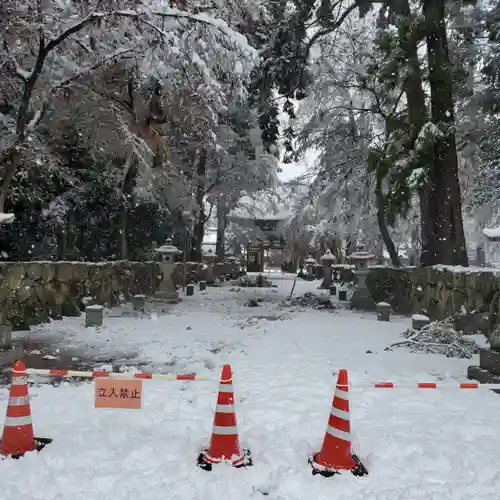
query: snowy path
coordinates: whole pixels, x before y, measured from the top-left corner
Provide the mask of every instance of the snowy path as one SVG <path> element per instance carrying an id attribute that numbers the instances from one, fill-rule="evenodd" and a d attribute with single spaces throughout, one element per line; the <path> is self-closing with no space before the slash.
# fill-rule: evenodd
<path id="1" fill-rule="evenodd" d="M 356 382 L 385 380 L 400 381 L 464 380 L 469 360 L 456 360 L 434 355 L 412 354 L 402 349 L 391 352 L 383 351 L 409 325 L 409 320 L 398 318 L 388 324 L 377 323 L 371 314 L 279 310 L 273 302 L 252 309 L 241 306 L 248 296 L 279 297 L 289 293 L 292 281 L 279 279 L 279 289 L 229 291 L 229 286 L 187 299 L 165 315 L 153 315 L 151 319 L 108 318 L 107 325 L 99 333 L 81 328 L 81 319 L 72 319 L 46 326 L 38 334 L 64 337 L 66 343 L 97 352 L 131 354 L 148 370 L 219 374 L 221 363 L 232 363 L 241 444 L 252 449 L 255 466 L 241 471 L 221 465 L 208 474 L 195 466 L 197 454 L 210 437 L 218 384 L 214 382 L 144 382 L 144 408 L 140 410 L 94 410 L 92 384 L 32 387 L 31 392 L 35 434 L 55 440 L 41 454 L 30 454 L 19 461 L 2 460 L 2 498 L 32 500 L 220 500 L 275 499 L 284 500 L 320 500 L 336 498 L 354 500 L 459 500 L 464 499 L 498 500 L 499 494 L 500 435 L 499 430 L 500 397 L 488 391 L 356 389 Z M 370 476 L 358 479 L 347 473 L 328 479 L 312 476 L 306 460 L 309 454 L 319 449 L 325 430 L 335 382 L 335 371 L 347 367 L 352 384 L 351 405 L 354 449 L 369 468 Z M 317 283 L 298 282 L 295 295 L 314 289 Z M 5 413 L 8 391 L 0 390 L 0 412 Z"/>

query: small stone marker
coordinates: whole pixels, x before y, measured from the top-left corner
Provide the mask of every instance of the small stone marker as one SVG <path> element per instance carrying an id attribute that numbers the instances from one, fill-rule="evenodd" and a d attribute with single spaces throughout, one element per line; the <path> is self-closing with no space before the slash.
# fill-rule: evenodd
<path id="1" fill-rule="evenodd" d="M 85 312 L 86 316 L 85 321 L 85 327 L 99 327 L 103 325 L 103 312 L 104 308 L 100 305 L 92 305 L 86 307 Z"/>
<path id="2" fill-rule="evenodd" d="M 418 314 L 414 314 L 412 317 L 412 329 L 415 330 L 420 330 L 425 326 L 429 324 L 430 324 L 430 318 L 424 315 Z"/>
<path id="3" fill-rule="evenodd" d="M 146 296 L 141 294 L 137 294 L 132 297 L 132 299 L 133 309 L 136 311 L 145 312 L 146 306 Z"/>
<path id="4" fill-rule="evenodd" d="M 338 295 L 339 302 L 340 301 L 347 301 L 347 290 L 339 290 Z"/>
<path id="5" fill-rule="evenodd" d="M 392 310 L 391 305 L 385 302 L 380 302 L 376 304 L 377 318 L 378 321 L 382 321 L 389 322 L 390 320 L 391 312 Z"/>
<path id="6" fill-rule="evenodd" d="M 200 281 L 199 284 L 199 290 L 201 291 L 205 291 L 206 289 L 207 284 L 206 281 Z"/>
<path id="7" fill-rule="evenodd" d="M 335 296 L 337 291 L 336 285 L 332 284 L 330 287 L 330 294 L 331 296 Z"/>
<path id="8" fill-rule="evenodd" d="M 186 287 L 186 295 L 188 296 L 192 296 L 194 295 L 195 285 L 193 284 L 188 284 Z"/>
<path id="9" fill-rule="evenodd" d="M 142 405 L 142 380 L 125 380 L 101 378 L 95 378 L 95 408 L 109 408 L 132 409 L 141 409 Z"/>
<path id="10" fill-rule="evenodd" d="M 12 326 L 3 324 L 1 325 L 0 326 L 0 350 L 4 350 L 11 349 L 12 347 Z"/>

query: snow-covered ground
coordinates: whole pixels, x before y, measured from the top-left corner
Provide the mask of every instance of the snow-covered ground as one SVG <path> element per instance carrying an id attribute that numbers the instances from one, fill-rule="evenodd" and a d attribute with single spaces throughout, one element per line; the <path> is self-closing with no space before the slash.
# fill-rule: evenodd
<path id="1" fill-rule="evenodd" d="M 241 445 L 252 450 L 254 466 L 243 470 L 221 465 L 206 473 L 196 466 L 197 455 L 210 439 L 218 385 L 216 381 L 174 382 L 144 381 L 144 407 L 140 410 L 94 409 L 92 383 L 31 386 L 33 420 L 36 435 L 54 439 L 40 454 L 31 453 L 20 460 L 1 460 L 0 498 L 31 500 L 241 500 L 267 498 L 277 500 L 324 500 L 333 498 L 355 500 L 456 500 L 465 499 L 498 500 L 500 476 L 499 396 L 487 390 L 462 390 L 372 389 L 358 386 L 365 381 L 464 381 L 467 366 L 477 360 L 457 360 L 435 355 L 409 353 L 403 349 L 384 351 L 409 325 L 409 319 L 395 318 L 389 323 L 378 323 L 373 315 L 340 310 L 333 312 L 280 310 L 278 301 L 290 292 L 292 280 L 276 276 L 277 289 L 242 289 L 230 292 L 230 285 L 184 298 L 184 302 L 142 319 L 112 311 L 100 331 L 83 328 L 81 318 L 69 319 L 42 327 L 35 334 L 64 340 L 64 344 L 112 358 L 122 354 L 128 365 L 139 364 L 144 371 L 196 372 L 217 378 L 223 362 L 232 364 Z M 370 471 L 367 477 L 357 478 L 348 473 L 327 479 L 312 475 L 306 459 L 321 446 L 327 423 L 337 371 L 347 367 L 350 379 L 353 447 Z M 248 296 L 274 299 L 251 309 L 243 305 Z M 297 282 L 294 295 L 314 290 L 317 283 Z M 9 390 L 0 388 L 0 411 L 5 414 Z"/>

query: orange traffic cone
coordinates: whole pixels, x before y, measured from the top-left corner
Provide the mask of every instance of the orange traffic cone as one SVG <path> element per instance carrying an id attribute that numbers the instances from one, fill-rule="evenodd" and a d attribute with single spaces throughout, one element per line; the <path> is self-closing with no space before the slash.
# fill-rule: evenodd
<path id="1" fill-rule="evenodd" d="M 3 433 L 0 443 L 0 454 L 6 456 L 12 456 L 12 458 L 19 458 L 27 452 L 35 450 L 39 451 L 52 441 L 51 439 L 37 438 L 34 437 L 29 399 L 27 378 L 25 366 L 22 361 L 16 361 L 13 368 L 12 377 L 12 382 Z"/>
<path id="2" fill-rule="evenodd" d="M 234 408 L 234 396 L 232 382 L 232 374 L 230 365 L 224 365 L 222 370 L 212 435 L 210 445 L 208 450 L 203 450 L 198 459 L 198 465 L 203 469 L 208 471 L 212 470 L 212 465 L 224 462 L 230 463 L 235 467 L 243 467 L 252 465 L 251 454 L 249 450 L 240 450 L 237 428 L 236 416 Z"/>
<path id="3" fill-rule="evenodd" d="M 350 413 L 347 370 L 342 369 L 339 373 L 328 424 L 321 451 L 313 456 L 309 461 L 313 469 L 313 474 L 320 474 L 328 478 L 342 470 L 350 470 L 354 476 L 363 476 L 368 474 L 367 470 L 363 465 L 357 456 L 351 453 L 350 417 Z"/>

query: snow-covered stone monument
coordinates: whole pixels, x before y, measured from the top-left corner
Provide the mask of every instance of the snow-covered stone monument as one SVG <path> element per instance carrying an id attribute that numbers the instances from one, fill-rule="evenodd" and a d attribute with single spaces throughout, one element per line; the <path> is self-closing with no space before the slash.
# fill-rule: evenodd
<path id="1" fill-rule="evenodd" d="M 206 280 L 205 280 L 207 284 L 212 285 L 214 282 L 215 277 L 214 272 L 214 265 L 216 258 L 216 254 L 211 250 L 213 249 L 209 249 L 203 252 L 202 258 L 206 266 Z"/>
<path id="2" fill-rule="evenodd" d="M 348 260 L 356 267 L 353 271 L 356 277 L 356 282 L 353 294 L 350 301 L 350 308 L 364 310 L 372 311 L 376 310 L 376 305 L 366 285 L 366 278 L 369 272 L 369 268 L 370 264 L 374 263 L 375 255 L 362 251 L 357 251 L 348 256 Z"/>
<path id="3" fill-rule="evenodd" d="M 332 264 L 336 264 L 337 260 L 335 256 L 332 253 L 330 249 L 327 249 L 324 255 L 320 258 L 323 268 L 323 279 L 322 288 L 329 290 L 332 284 Z"/>
<path id="4" fill-rule="evenodd" d="M 317 264 L 317 261 L 310 254 L 304 261 L 304 265 L 307 277 L 307 279 L 314 279 L 314 269 Z"/>
<path id="5" fill-rule="evenodd" d="M 163 276 L 162 280 L 157 291 L 155 293 L 154 300 L 170 303 L 177 303 L 181 300 L 175 285 L 173 281 L 172 276 L 175 266 L 175 262 L 174 257 L 177 255 L 182 253 L 182 251 L 173 245 L 171 240 L 167 240 L 165 244 L 155 249 L 155 252 L 159 255 L 161 259 L 158 263 Z"/>

